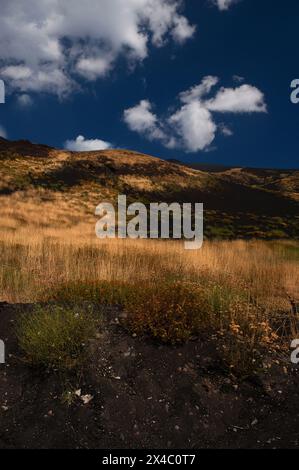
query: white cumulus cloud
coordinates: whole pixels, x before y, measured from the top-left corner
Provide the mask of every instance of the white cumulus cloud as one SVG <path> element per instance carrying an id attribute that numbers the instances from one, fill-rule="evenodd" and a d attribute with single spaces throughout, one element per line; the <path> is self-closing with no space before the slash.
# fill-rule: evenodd
<path id="1" fill-rule="evenodd" d="M 124 120 L 131 130 L 139 133 L 151 140 L 157 140 L 169 148 L 182 148 L 189 152 L 195 152 L 209 149 L 216 136 L 217 132 L 227 137 L 233 136 L 233 132 L 224 122 L 216 123 L 214 113 L 266 113 L 267 109 L 263 93 L 256 87 L 246 84 L 233 88 L 220 88 L 213 97 L 210 97 L 212 90 L 219 82 L 219 77 L 207 76 L 198 84 L 183 92 L 178 95 L 180 103 L 177 110 L 168 112 L 165 118 L 158 117 L 153 111 L 151 103 L 147 100 L 143 100 L 135 106 L 124 111 Z"/>
<path id="2" fill-rule="evenodd" d="M 18 104 L 23 108 L 27 108 L 31 106 L 33 103 L 33 101 L 30 95 L 23 93 L 25 94 L 18 95 L 17 100 Z"/>
<path id="3" fill-rule="evenodd" d="M 229 137 L 233 135 L 233 132 L 226 124 L 222 123 L 218 126 L 220 132 L 222 132 L 220 133 L 226 137 Z"/>
<path id="4" fill-rule="evenodd" d="M 267 110 L 263 93 L 255 87 L 245 84 L 235 88 L 221 88 L 216 97 L 210 100 L 206 104 L 207 108 L 212 111 L 222 112 L 241 113 L 264 112 Z"/>
<path id="5" fill-rule="evenodd" d="M 125 55 L 129 61 L 141 61 L 148 55 L 150 44 L 160 48 L 167 40 L 173 40 L 179 44 L 194 36 L 195 28 L 182 13 L 183 0 L 84 0 L 15 0 L 1 0 L 0 31 L 0 75 L 8 79 L 12 88 L 22 92 L 48 92 L 62 96 L 68 94 L 76 87 L 77 75 L 83 76 L 88 80 L 95 80 L 106 75 L 112 68 L 119 55 Z"/>
<path id="6" fill-rule="evenodd" d="M 110 148 L 113 146 L 110 143 L 99 139 L 93 139 L 87 140 L 84 136 L 80 135 L 74 140 L 67 140 L 64 145 L 65 149 L 72 151 L 84 152 L 87 151 L 105 150 Z"/>
<path id="7" fill-rule="evenodd" d="M 173 127 L 173 128 L 180 137 L 184 147 L 186 149 L 190 152 L 196 152 L 200 150 L 203 150 L 208 147 L 214 141 L 217 127 L 213 120 L 211 113 L 202 105 L 200 101 L 195 100 L 184 106 L 169 118 L 169 122 Z"/>
<path id="8" fill-rule="evenodd" d="M 163 131 L 160 127 L 157 116 L 153 113 L 151 103 L 147 100 L 142 100 L 139 104 L 135 106 L 124 111 L 124 120 L 130 129 L 137 132 L 141 134 L 146 134 L 147 138 L 151 140 L 162 140 L 167 139 Z"/>
<path id="9" fill-rule="evenodd" d="M 182 102 L 185 103 L 190 103 L 198 99 L 198 100 L 207 95 L 211 91 L 214 86 L 216 86 L 219 80 L 217 77 L 212 76 L 208 76 L 203 79 L 201 83 L 197 85 L 192 87 L 186 91 L 180 93 L 179 97 Z"/>
<path id="10" fill-rule="evenodd" d="M 228 10 L 230 6 L 238 0 L 214 0 L 214 4 L 215 2 L 216 4 L 221 11 Z"/>
<path id="11" fill-rule="evenodd" d="M 111 70 L 112 66 L 112 62 L 108 60 L 108 57 L 102 57 L 94 58 L 90 57 L 88 58 L 83 58 L 79 59 L 76 65 L 76 69 L 78 73 L 79 73 L 86 78 L 90 80 L 95 80 L 100 77 L 104 77 Z"/>

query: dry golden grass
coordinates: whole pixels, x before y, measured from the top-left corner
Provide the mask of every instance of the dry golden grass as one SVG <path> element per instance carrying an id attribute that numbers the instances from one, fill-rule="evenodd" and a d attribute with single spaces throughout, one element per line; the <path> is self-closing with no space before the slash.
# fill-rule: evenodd
<path id="1" fill-rule="evenodd" d="M 212 330 L 224 338 L 223 351 L 228 363 L 239 370 L 248 370 L 248 361 L 256 362 L 256 352 L 258 348 L 274 348 L 298 336 L 297 310 L 295 306 L 299 299 L 299 271 L 298 267 L 299 247 L 295 242 L 262 242 L 258 241 L 206 242 L 200 251 L 186 251 L 182 243 L 174 241 L 132 240 L 98 240 L 94 233 L 92 224 L 79 224 L 75 227 L 66 229 L 24 227 L 14 231 L 6 229 L 0 233 L 0 300 L 15 303 L 29 303 L 51 301 L 74 303 L 86 300 L 99 303 L 123 304 L 128 320 L 127 324 L 135 331 L 150 334 L 160 340 L 173 343 L 181 342 L 201 331 Z"/>
<path id="2" fill-rule="evenodd" d="M 140 282 L 152 282 L 159 279 L 201 282 L 205 279 L 214 280 L 214 282 L 247 289 L 250 294 L 259 300 L 269 304 L 269 308 L 286 307 L 289 303 L 289 298 L 298 299 L 299 280 L 298 259 L 299 245 L 294 242 L 269 243 L 257 241 L 205 242 L 203 248 L 197 251 L 186 251 L 182 243 L 173 241 L 134 240 L 97 240 L 92 225 L 82 223 L 67 229 L 25 227 L 15 231 L 5 230 L 0 233 L 0 292 L 1 300 L 12 302 L 29 302 L 41 299 L 46 289 L 69 282 L 82 282 L 115 281 L 133 284 Z"/>

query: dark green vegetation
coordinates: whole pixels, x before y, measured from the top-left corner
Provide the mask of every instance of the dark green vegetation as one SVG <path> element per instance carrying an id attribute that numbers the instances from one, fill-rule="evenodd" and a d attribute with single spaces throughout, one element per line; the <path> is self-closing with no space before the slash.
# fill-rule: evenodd
<path id="1" fill-rule="evenodd" d="M 95 315 L 91 306 L 85 306 L 67 307 L 63 305 L 50 305 L 38 306 L 38 304 L 30 314 L 21 314 L 18 319 L 16 332 L 20 349 L 22 351 L 23 359 L 30 365 L 36 367 L 41 367 L 47 370 L 62 371 L 68 371 L 82 367 L 86 359 L 90 359 L 87 355 L 88 343 L 95 336 L 96 328 L 99 325 L 100 317 Z"/>

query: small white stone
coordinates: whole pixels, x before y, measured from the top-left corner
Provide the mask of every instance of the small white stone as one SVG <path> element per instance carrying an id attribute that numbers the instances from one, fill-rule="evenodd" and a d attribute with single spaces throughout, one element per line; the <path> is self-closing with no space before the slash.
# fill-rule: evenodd
<path id="1" fill-rule="evenodd" d="M 84 405 L 88 404 L 93 398 L 93 396 L 89 394 L 85 395 L 82 395 L 81 398 L 82 402 L 83 400 Z"/>

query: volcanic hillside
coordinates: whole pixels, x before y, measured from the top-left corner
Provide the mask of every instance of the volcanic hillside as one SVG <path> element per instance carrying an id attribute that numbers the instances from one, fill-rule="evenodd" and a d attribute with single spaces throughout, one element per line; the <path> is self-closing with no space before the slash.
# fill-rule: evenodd
<path id="1" fill-rule="evenodd" d="M 11 142 L 0 138 L 0 169 L 1 227 L 16 230 L 20 223 L 26 225 L 60 227 L 65 226 L 69 227 L 81 223 L 93 223 L 95 207 L 102 201 L 115 201 L 118 194 L 126 194 L 129 202 L 137 200 L 145 203 L 156 202 L 203 202 L 205 211 L 205 236 L 209 238 L 299 238 L 299 171 L 291 170 L 266 170 L 233 168 L 216 170 L 212 168 L 197 169 L 172 161 L 166 161 L 150 156 L 127 150 L 111 150 L 88 152 L 71 152 L 23 141 Z"/>

